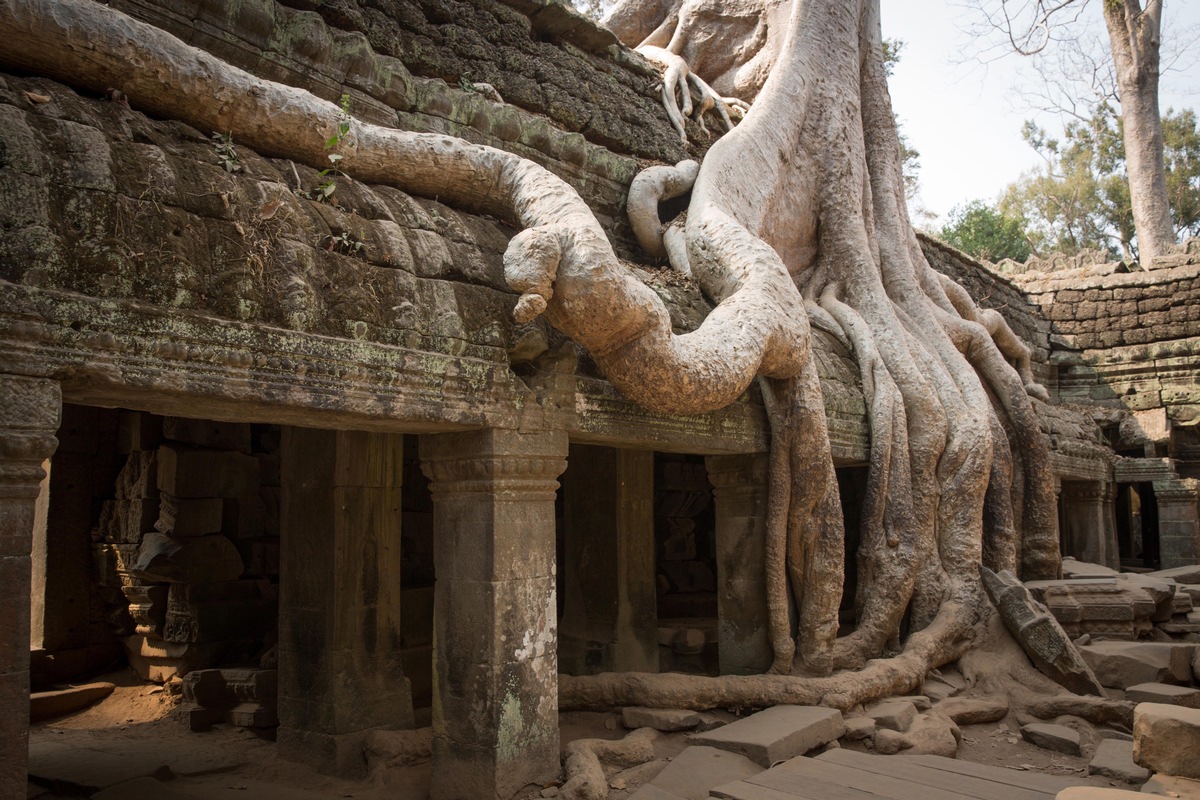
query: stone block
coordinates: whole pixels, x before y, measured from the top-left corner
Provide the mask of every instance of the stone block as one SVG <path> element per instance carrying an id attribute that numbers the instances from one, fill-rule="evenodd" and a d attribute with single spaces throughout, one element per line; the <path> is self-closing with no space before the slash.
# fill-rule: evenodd
<path id="1" fill-rule="evenodd" d="M 1150 778 L 1140 789 L 1143 794 L 1155 795 L 1176 798 L 1200 798 L 1200 780 L 1178 777 L 1155 773 Z"/>
<path id="2" fill-rule="evenodd" d="M 30 693 L 30 720 L 34 722 L 74 712 L 88 707 L 111 695 L 115 688 L 114 683 L 98 682 L 58 690 Z"/>
<path id="3" fill-rule="evenodd" d="M 1135 707 L 1133 731 L 1133 755 L 1135 763 L 1152 771 L 1180 777 L 1200 778 L 1200 759 L 1196 758 L 1200 750 L 1200 710 L 1153 703 L 1141 703 Z"/>
<path id="4" fill-rule="evenodd" d="M 230 540 L 219 534 L 177 539 L 158 533 L 146 534 L 139 550 L 137 560 L 130 570 L 133 575 L 152 582 L 187 583 L 231 581 L 241 576 L 244 570 L 242 559 L 236 548 Z"/>
<path id="5" fill-rule="evenodd" d="M 125 500 L 157 497 L 159 493 L 157 480 L 158 466 L 158 451 L 137 451 L 130 453 L 115 482 L 115 498 Z"/>
<path id="6" fill-rule="evenodd" d="M 117 439 L 119 453 L 130 454 L 137 451 L 149 451 L 157 449 L 162 440 L 162 417 L 145 412 L 124 410 L 119 411 Z"/>
<path id="7" fill-rule="evenodd" d="M 1065 726 L 1047 723 L 1030 723 L 1021 727 L 1022 737 L 1027 741 L 1041 748 L 1070 755 L 1082 755 L 1080 734 L 1073 729 Z"/>
<path id="8" fill-rule="evenodd" d="M 251 448 L 251 426 L 247 423 L 234 423 L 178 417 L 164 417 L 162 421 L 162 437 L 167 440 L 214 449 L 249 453 Z"/>
<path id="9" fill-rule="evenodd" d="M 876 727 L 875 720 L 869 717 L 857 717 L 845 720 L 845 731 L 842 738 L 852 741 L 865 740 L 874 737 Z"/>
<path id="10" fill-rule="evenodd" d="M 207 498 L 218 497 L 236 497 L 257 493 L 259 486 L 259 461 L 252 456 L 237 452 L 187 449 L 182 447 L 165 445 L 158 450 L 158 488 L 177 497 Z"/>
<path id="11" fill-rule="evenodd" d="M 1191 661 L 1196 649 L 1195 644 L 1177 644 L 1157 642 L 1099 642 L 1078 648 L 1104 687 L 1124 689 L 1138 684 L 1159 682 L 1185 684 L 1191 681 Z"/>
<path id="12" fill-rule="evenodd" d="M 646 727 L 665 732 L 687 730 L 697 727 L 701 721 L 700 715 L 693 711 L 678 709 L 662 709 L 639 707 L 625 707 L 623 711 L 623 723 L 626 728 L 635 729 Z"/>
<path id="13" fill-rule="evenodd" d="M 1088 774 L 1108 776 L 1129 783 L 1141 783 L 1149 778 L 1150 771 L 1136 764 L 1133 759 L 1133 743 L 1115 739 L 1102 739 L 1098 743 L 1094 754 L 1088 766 Z"/>
<path id="14" fill-rule="evenodd" d="M 99 534 L 105 542 L 123 544 L 139 544 L 144 533 L 153 532 L 160 513 L 160 499 L 152 498 L 108 500 L 103 502 L 98 526 Z"/>
<path id="15" fill-rule="evenodd" d="M 1200 689 L 1175 685 L 1156 683 L 1146 683 L 1129 687 L 1126 691 L 1125 699 L 1131 702 L 1138 703 L 1144 702 L 1183 706 L 1190 708 L 1200 708 Z"/>
<path id="16" fill-rule="evenodd" d="M 153 525 L 153 530 L 177 537 L 187 537 L 222 532 L 222 518 L 225 501 L 221 498 L 179 498 L 163 492 L 159 499 L 159 515 Z"/>
<path id="17" fill-rule="evenodd" d="M 914 704 L 906 700 L 893 699 L 877 703 L 866 708 L 866 715 L 873 719 L 878 727 L 900 732 L 907 731 L 918 713 Z"/>
<path id="18" fill-rule="evenodd" d="M 779 761 L 803 754 L 817 747 L 840 738 L 846 727 L 840 711 L 823 707 L 780 705 L 762 711 L 713 731 L 695 735 L 691 738 L 692 744 L 712 747 L 743 755 L 766 768 Z"/>
<path id="19" fill-rule="evenodd" d="M 929 677 L 923 683 L 921 689 L 921 693 L 930 699 L 931 703 L 937 703 L 953 696 L 958 690 L 954 687 L 946 683 L 935 678 Z"/>
<path id="20" fill-rule="evenodd" d="M 692 746 L 685 749 L 647 785 L 666 792 L 671 796 L 691 800 L 703 800 L 709 796 L 709 790 L 722 784 L 751 777 L 762 772 L 764 766 L 742 755 L 722 749 L 708 746 Z"/>

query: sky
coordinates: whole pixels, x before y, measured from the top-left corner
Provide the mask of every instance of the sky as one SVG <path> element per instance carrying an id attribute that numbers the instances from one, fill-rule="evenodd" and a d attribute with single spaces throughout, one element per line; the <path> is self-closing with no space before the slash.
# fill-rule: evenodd
<path id="1" fill-rule="evenodd" d="M 883 37 L 906 42 L 889 83 L 894 109 L 911 144 L 920 154 L 920 193 L 916 203 L 939 218 L 935 221 L 919 219 L 914 209 L 914 223 L 921 227 L 938 228 L 953 207 L 979 198 L 992 203 L 1023 172 L 1042 164 L 1041 159 L 1020 137 L 1023 121 L 1033 119 L 1048 130 L 1062 130 L 1058 116 L 1031 110 L 1025 96 L 1037 83 L 1026 59 L 1011 54 L 982 66 L 978 59 L 964 59 L 964 53 L 972 52 L 972 38 L 964 31 L 973 17 L 962 0 L 881 0 Z M 1200 64 L 1193 58 L 1190 64 L 1164 73 L 1160 80 L 1160 108 L 1200 108 Z M 1200 0 L 1164 0 L 1164 39 L 1174 30 L 1200 31 Z M 1084 22 L 1093 18 L 1098 31 L 1103 31 L 1099 0 L 1092 0 L 1084 11 Z M 984 0 L 995 5 L 1000 0 Z"/>

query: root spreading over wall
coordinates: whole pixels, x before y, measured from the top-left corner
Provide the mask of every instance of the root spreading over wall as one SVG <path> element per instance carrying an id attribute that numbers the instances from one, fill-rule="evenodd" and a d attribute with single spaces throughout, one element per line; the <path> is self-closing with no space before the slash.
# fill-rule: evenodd
<path id="1" fill-rule="evenodd" d="M 930 668 L 960 657 L 987 609 L 977 565 L 1019 570 L 1026 579 L 1056 577 L 1059 570 L 1049 455 L 1031 403 L 1028 352 L 996 314 L 978 309 L 965 292 L 930 269 L 915 238 L 904 202 L 898 142 L 883 67 L 877 0 L 794 0 L 773 71 L 743 121 L 711 147 L 698 171 L 684 164 L 648 181 L 636 208 L 655 210 L 655 198 L 692 188 L 686 223 L 666 230 L 644 218 L 638 233 L 695 276 L 716 307 L 697 331 L 676 336 L 659 297 L 620 266 L 596 218 L 568 185 L 540 167 L 515 155 L 445 136 L 413 133 L 354 122 L 339 146 L 345 173 L 507 219 L 522 228 L 505 255 L 506 278 L 521 297 L 514 313 L 524 321 L 540 315 L 587 349 L 614 385 L 633 400 L 653 409 L 687 414 L 726 406 L 759 378 L 771 425 L 767 562 L 771 641 L 776 657 L 770 676 L 708 678 L 630 674 L 560 679 L 562 707 L 650 705 L 684 708 L 812 703 L 843 707 L 915 687 Z M 98 3 L 0 0 L 0 63 L 98 91 L 116 86 L 141 110 L 223 132 L 262 152 L 319 165 L 326 162 L 326 142 L 342 120 L 341 109 L 302 90 L 259 79 Z M 819 380 L 810 353 L 810 312 L 851 344 L 860 368 L 871 432 L 869 479 L 860 540 L 856 630 L 838 638 L 844 532 Z"/>

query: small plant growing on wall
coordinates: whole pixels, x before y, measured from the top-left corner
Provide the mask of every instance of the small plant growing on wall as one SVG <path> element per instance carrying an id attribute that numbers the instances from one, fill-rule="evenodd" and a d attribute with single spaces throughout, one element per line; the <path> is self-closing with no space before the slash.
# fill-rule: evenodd
<path id="1" fill-rule="evenodd" d="M 218 164 L 228 173 L 232 174 L 241 173 L 245 171 L 232 140 L 231 134 L 215 132 L 209 136 L 218 159 Z"/>

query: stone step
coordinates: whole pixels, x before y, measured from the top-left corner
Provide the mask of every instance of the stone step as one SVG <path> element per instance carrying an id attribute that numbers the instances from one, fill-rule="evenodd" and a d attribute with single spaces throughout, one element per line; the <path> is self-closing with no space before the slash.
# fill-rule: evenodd
<path id="1" fill-rule="evenodd" d="M 1088 773 L 1106 776 L 1129 783 L 1142 783 L 1150 777 L 1150 771 L 1134 763 L 1133 754 L 1133 743 L 1115 739 L 1104 739 L 1099 741 L 1092 759 L 1088 766 Z"/>
<path id="2" fill-rule="evenodd" d="M 846 728 L 840 710 L 821 707 L 781 705 L 766 709 L 751 716 L 712 731 L 691 736 L 692 744 L 710 746 L 745 756 L 765 768 L 840 738 Z"/>

